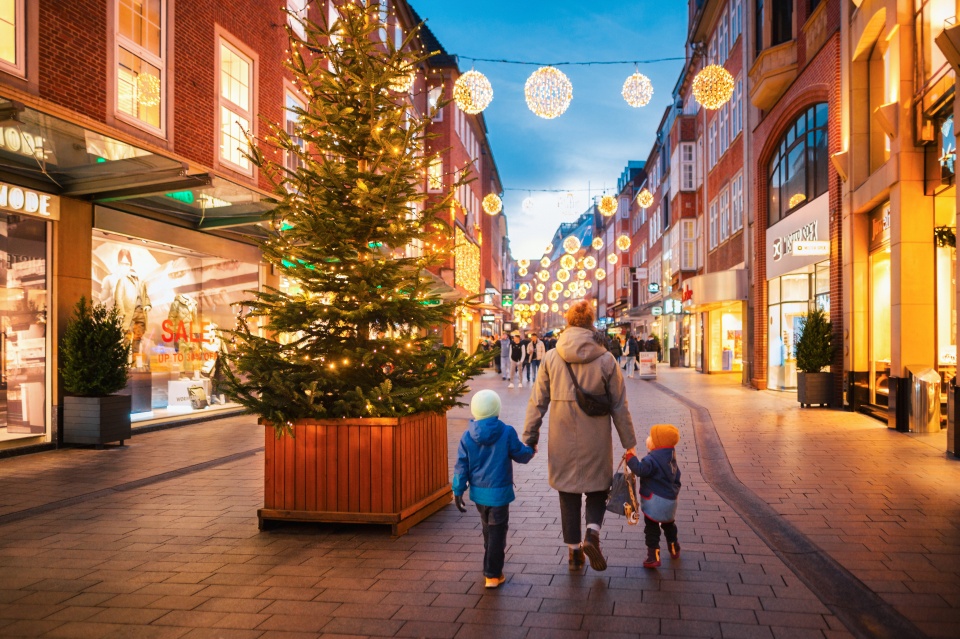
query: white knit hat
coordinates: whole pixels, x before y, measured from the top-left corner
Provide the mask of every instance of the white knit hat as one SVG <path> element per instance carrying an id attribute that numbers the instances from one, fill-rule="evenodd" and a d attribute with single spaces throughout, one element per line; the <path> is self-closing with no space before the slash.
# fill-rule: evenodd
<path id="1" fill-rule="evenodd" d="M 481 390 L 474 395 L 471 401 L 471 411 L 474 419 L 479 420 L 491 417 L 495 417 L 499 415 L 501 408 L 501 401 L 499 396 L 494 390 Z"/>

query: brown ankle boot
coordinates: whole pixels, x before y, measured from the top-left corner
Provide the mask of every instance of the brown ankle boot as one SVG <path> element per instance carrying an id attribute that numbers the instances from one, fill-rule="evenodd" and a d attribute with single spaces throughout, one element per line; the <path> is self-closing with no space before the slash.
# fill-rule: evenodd
<path id="1" fill-rule="evenodd" d="M 646 558 L 643 563 L 643 567 L 648 568 L 656 568 L 661 566 L 660 553 L 660 548 L 652 548 L 648 547 L 648 553 Z"/>
<path id="2" fill-rule="evenodd" d="M 582 569 L 584 565 L 584 552 L 579 548 L 570 548 L 568 554 L 568 566 L 570 571 L 578 571 Z"/>
<path id="3" fill-rule="evenodd" d="M 585 538 L 581 545 L 583 552 L 589 560 L 591 568 L 597 571 L 604 571 L 607 567 L 606 561 L 600 549 L 599 533 L 593 529 L 588 529 L 586 533 Z"/>

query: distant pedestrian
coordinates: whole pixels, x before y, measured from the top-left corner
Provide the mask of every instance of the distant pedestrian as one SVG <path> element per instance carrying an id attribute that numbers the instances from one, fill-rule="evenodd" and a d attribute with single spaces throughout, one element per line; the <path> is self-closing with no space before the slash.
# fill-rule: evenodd
<path id="1" fill-rule="evenodd" d="M 508 334 L 504 332 L 500 337 L 499 343 L 500 347 L 500 370 L 503 380 L 507 380 L 510 374 L 510 338 Z"/>
<path id="2" fill-rule="evenodd" d="M 529 363 L 530 363 L 528 381 L 536 381 L 538 369 L 546 352 L 545 346 L 543 342 L 539 340 L 537 334 L 531 332 L 530 337 L 530 341 L 527 347 L 527 352 Z"/>
<path id="3" fill-rule="evenodd" d="M 532 448 L 521 443 L 515 429 L 499 420 L 501 404 L 498 394 L 491 390 L 481 390 L 471 399 L 471 410 L 473 417 L 461 439 L 452 483 L 456 506 L 463 513 L 467 512 L 463 502 L 463 494 L 469 485 L 470 499 L 474 502 L 481 519 L 484 542 L 483 572 L 486 588 L 496 588 L 506 581 L 503 571 L 509 518 L 509 504 L 515 500 L 512 460 L 525 465 L 536 454 Z"/>
<path id="4" fill-rule="evenodd" d="M 624 370 L 628 372 L 628 377 L 633 378 L 635 373 L 639 367 L 638 359 L 641 348 L 640 343 L 634 335 L 630 334 L 627 339 L 623 365 Z"/>
<path id="5" fill-rule="evenodd" d="M 611 336 L 611 346 L 609 350 L 614 357 L 619 361 L 623 355 L 623 350 L 621 342 L 619 336 Z"/>
<path id="6" fill-rule="evenodd" d="M 514 374 L 516 374 L 516 379 L 520 388 L 523 388 L 523 381 L 522 376 L 524 363 L 526 360 L 526 351 L 521 342 L 519 335 L 514 335 L 509 349 L 510 355 L 509 375 L 508 376 L 509 381 L 508 388 L 514 388 Z"/>
<path id="7" fill-rule="evenodd" d="M 613 478 L 612 420 L 622 446 L 630 451 L 637 444 L 626 396 L 624 380 L 617 362 L 600 344 L 593 329 L 594 311 L 590 302 L 582 301 L 573 305 L 566 314 L 568 326 L 561 335 L 554 350 L 547 352 L 527 407 L 523 440 L 536 451 L 544 415 L 550 410 L 548 477 L 550 486 L 559 492 L 563 541 L 569 546 L 568 566 L 571 571 L 582 569 L 585 554 L 592 568 L 599 571 L 606 570 L 606 561 L 600 549 L 600 533 L 605 511 L 605 502 Z M 607 396 L 610 402 L 610 415 L 588 416 L 577 403 L 573 377 L 585 392 Z M 587 530 L 582 542 L 581 514 L 584 493 L 586 497 L 585 517 Z"/>
<path id="8" fill-rule="evenodd" d="M 526 355 L 523 363 L 522 370 L 523 376 L 529 384 L 530 380 L 530 359 L 528 346 L 530 342 L 530 333 L 527 333 L 521 341 L 522 346 Z"/>
<path id="9" fill-rule="evenodd" d="M 671 558 L 676 559 L 680 557 L 680 546 L 678 542 L 678 531 L 675 521 L 678 497 L 681 485 L 680 478 L 681 474 L 677 464 L 675 448 L 680 438 L 679 431 L 674 425 L 658 424 L 651 427 L 650 434 L 646 440 L 647 455 L 641 459 L 628 452 L 625 457 L 627 466 L 640 480 L 641 509 L 644 514 L 644 533 L 648 554 L 642 565 L 646 568 L 660 567 L 660 529 L 662 528 L 667 541 L 668 550 Z"/>
<path id="10" fill-rule="evenodd" d="M 502 375 L 501 360 L 501 344 L 499 340 L 491 340 L 492 363 L 497 373 Z"/>

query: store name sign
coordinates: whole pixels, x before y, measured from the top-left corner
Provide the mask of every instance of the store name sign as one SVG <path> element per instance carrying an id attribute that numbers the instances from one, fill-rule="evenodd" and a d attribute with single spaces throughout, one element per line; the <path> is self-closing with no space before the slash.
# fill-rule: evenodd
<path id="1" fill-rule="evenodd" d="M 766 247 L 765 256 L 767 280 L 792 272 L 806 269 L 811 265 L 828 258 L 829 252 L 819 253 L 820 242 L 829 241 L 830 235 L 830 212 L 829 193 L 824 193 L 770 227 L 765 232 Z M 705 303 L 703 298 L 697 303 Z"/>
<path id="2" fill-rule="evenodd" d="M 662 315 L 663 310 L 661 306 L 656 306 L 651 308 L 651 312 L 653 316 L 658 316 Z"/>
<path id="3" fill-rule="evenodd" d="M 794 246 L 797 242 L 807 241 L 813 243 L 817 242 L 818 236 L 818 221 L 814 220 L 786 236 L 775 238 L 773 245 L 773 260 L 778 261 L 786 255 L 812 255 L 815 253 L 797 253 Z"/>
<path id="4" fill-rule="evenodd" d="M 817 255 L 829 255 L 830 245 L 828 241 L 795 241 L 792 246 L 792 255 L 798 256 Z"/>
<path id="5" fill-rule="evenodd" d="M 35 216 L 53 220 L 59 220 L 60 206 L 59 197 L 0 182 L 0 209 L 17 213 Z"/>

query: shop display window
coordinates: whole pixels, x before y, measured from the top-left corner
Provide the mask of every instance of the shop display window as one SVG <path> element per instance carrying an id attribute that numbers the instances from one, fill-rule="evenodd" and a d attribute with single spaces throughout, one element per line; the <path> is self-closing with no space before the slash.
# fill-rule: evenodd
<path id="1" fill-rule="evenodd" d="M 219 329 L 234 329 L 238 309 L 233 304 L 247 298 L 245 291 L 258 288 L 258 265 L 228 258 L 204 255 L 188 250 L 97 232 L 93 239 L 93 293 L 102 303 L 119 308 L 131 347 L 129 383 L 124 393 L 132 395 L 133 422 L 230 407 L 219 386 L 222 379 L 221 349 L 225 347 Z"/>
<path id="2" fill-rule="evenodd" d="M 47 224 L 45 220 L 15 215 L 0 214 L 0 280 L 4 285 L 0 298 L 0 354 L 3 369 L 0 378 L 0 442 L 28 437 L 44 436 L 47 432 L 46 404 L 47 314 L 49 299 L 47 284 Z"/>
<path id="3" fill-rule="evenodd" d="M 869 369 L 870 403 L 880 406 L 889 406 L 889 380 L 891 372 L 891 287 L 890 272 L 891 260 L 889 245 L 871 254 L 869 260 L 870 291 L 869 345 Z"/>
<path id="4" fill-rule="evenodd" d="M 937 268 L 937 333 L 938 368 L 941 376 L 941 391 L 945 402 L 947 385 L 956 374 L 957 355 L 956 335 L 957 331 L 956 288 L 956 248 L 951 246 L 938 246 L 936 250 Z"/>
<path id="5" fill-rule="evenodd" d="M 743 359 L 743 341 L 741 305 L 737 302 L 709 312 L 710 330 L 709 338 L 710 342 L 709 346 L 710 360 L 709 370 L 713 372 L 720 371 L 726 372 L 735 371 L 742 371 Z"/>
<path id="6" fill-rule="evenodd" d="M 797 385 L 797 376 L 795 342 L 801 319 L 810 311 L 812 301 L 818 304 L 829 314 L 829 261 L 825 261 L 814 266 L 812 273 L 791 273 L 768 282 L 768 388 L 779 390 L 794 390 Z M 826 293 L 821 291 L 825 281 Z M 822 273 L 826 273 L 825 279 Z"/>

